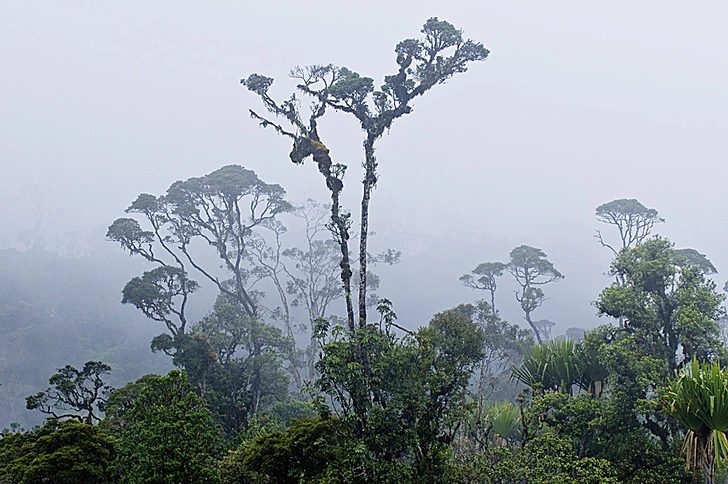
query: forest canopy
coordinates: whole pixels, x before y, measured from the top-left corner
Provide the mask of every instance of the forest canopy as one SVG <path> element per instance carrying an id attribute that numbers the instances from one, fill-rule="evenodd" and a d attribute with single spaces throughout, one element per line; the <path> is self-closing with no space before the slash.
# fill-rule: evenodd
<path id="1" fill-rule="evenodd" d="M 468 287 L 476 297 L 442 308 L 425 320 L 414 318 L 390 298 L 384 280 L 409 253 L 393 246 L 374 253 L 372 224 L 381 209 L 371 202 L 382 174 L 377 156 L 396 121 L 414 114 L 415 101 L 423 106 L 416 117 L 427 119 L 429 110 L 420 98 L 454 90 L 446 84 L 490 57 L 490 50 L 447 21 L 432 16 L 415 37 L 402 40 L 394 48 L 395 69 L 379 81 L 343 66 L 322 64 L 292 67 L 289 77 L 297 85 L 290 97 L 278 99 L 271 77 L 252 72 L 240 81 L 250 94 L 252 124 L 271 129 L 290 144 L 290 153 L 270 148 L 270 163 L 280 163 L 279 171 L 314 168 L 328 200 L 294 200 L 282 185 L 237 162 L 171 182 L 163 193 L 139 193 L 105 232 L 117 252 L 53 250 L 46 242 L 45 207 L 29 231 L 18 235 L 26 250 L 0 249 L 4 283 L 0 296 L 0 408 L 8 423 L 0 433 L 0 483 L 376 483 L 713 483 L 728 478 L 728 388 L 725 291 L 716 281 L 719 272 L 708 256 L 693 248 L 680 248 L 656 232 L 667 220 L 635 199 L 616 199 L 599 205 L 594 212 L 596 246 L 609 249 L 610 267 L 580 267 L 581 271 L 607 274 L 592 306 L 604 325 L 564 329 L 549 319 L 550 299 L 575 270 L 540 240 L 515 242 L 506 258 L 483 251 L 474 265 L 453 268 L 451 280 L 435 280 L 438 286 Z M 350 119 L 361 138 L 361 192 L 351 174 L 358 168 L 333 149 L 339 141 L 330 119 Z"/>

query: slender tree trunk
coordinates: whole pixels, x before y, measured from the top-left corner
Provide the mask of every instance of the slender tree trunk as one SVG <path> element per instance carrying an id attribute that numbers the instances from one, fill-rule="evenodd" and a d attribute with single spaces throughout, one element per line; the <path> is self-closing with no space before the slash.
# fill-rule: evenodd
<path id="1" fill-rule="evenodd" d="M 345 222 L 340 215 L 339 210 L 339 192 L 332 192 L 332 222 L 337 232 L 342 258 L 340 263 L 342 284 L 344 288 L 344 295 L 346 304 L 348 325 L 351 334 L 355 334 L 354 314 L 351 287 L 351 281 L 352 273 L 349 255 L 348 240 L 348 230 Z"/>
<path id="2" fill-rule="evenodd" d="M 254 372 L 252 388 L 252 399 L 250 413 L 252 415 L 256 415 L 258 411 L 260 401 L 262 393 L 262 384 L 260 363 L 257 358 L 261 355 L 258 351 L 256 357 L 253 361 L 254 367 Z"/>
<path id="3" fill-rule="evenodd" d="M 255 382 L 253 399 L 251 409 L 251 415 L 256 415 L 258 411 L 261 394 L 261 390 L 260 375 L 258 374 L 255 378 Z"/>
<path id="4" fill-rule="evenodd" d="M 200 398 L 204 399 L 206 395 L 206 382 L 209 371 L 209 366 L 205 366 L 207 367 L 202 371 L 200 378 L 199 386 L 200 394 Z"/>
<path id="5" fill-rule="evenodd" d="M 530 315 L 530 311 L 524 311 L 525 313 L 525 318 L 528 323 L 534 332 L 537 340 L 538 344 L 542 344 L 543 342 L 539 331 L 531 319 Z"/>
<path id="6" fill-rule="evenodd" d="M 276 272 L 271 270 L 273 280 L 283 307 L 284 316 L 284 323 L 286 332 L 286 336 L 295 342 L 295 335 L 292 328 L 290 310 L 286 294 L 281 282 Z M 296 388 L 300 389 L 303 388 L 303 383 L 298 366 L 298 362 L 296 357 L 297 349 L 294 343 L 294 346 L 289 355 L 290 366 L 287 368 L 293 377 Z"/>
<path id="7" fill-rule="evenodd" d="M 486 365 L 481 361 L 479 373 L 479 377 L 477 391 L 478 403 L 482 404 L 485 399 L 486 387 L 485 383 L 486 373 Z"/>
<path id="8" fill-rule="evenodd" d="M 340 247 L 342 259 L 340 263 L 341 271 L 341 276 L 346 304 L 348 324 L 351 335 L 356 331 L 351 290 L 351 281 L 352 273 L 349 255 L 348 241 L 349 237 L 347 220 L 340 214 L 340 194 L 343 188 L 343 180 L 332 171 L 332 161 L 329 155 L 329 150 L 317 139 L 310 140 L 314 160 L 317 164 L 320 172 L 325 176 L 327 185 L 331 193 L 332 204 L 331 209 L 332 230 Z"/>
<path id="9" fill-rule="evenodd" d="M 359 320 L 360 328 L 367 324 L 367 308 L 366 304 L 367 284 L 367 253 L 368 231 L 369 206 L 371 195 L 371 191 L 377 182 L 376 171 L 377 163 L 374 154 L 374 142 L 376 139 L 376 135 L 370 131 L 364 143 L 365 159 L 365 174 L 363 182 L 363 191 L 361 207 L 360 237 L 359 258 L 360 275 L 359 300 Z"/>
<path id="10" fill-rule="evenodd" d="M 360 250 L 359 257 L 360 275 L 359 286 L 359 326 L 362 327 L 366 324 L 367 318 L 366 296 L 367 290 L 366 284 L 367 280 L 367 256 L 366 258 L 367 250 L 368 210 L 370 195 L 371 188 L 365 183 L 364 193 L 362 198 L 361 217 Z"/>
<path id="11" fill-rule="evenodd" d="M 317 361 L 317 344 L 318 340 L 312 335 L 310 338 L 309 344 L 306 349 L 307 365 L 307 372 L 309 380 L 312 381 L 315 379 L 316 373 L 315 365 Z"/>

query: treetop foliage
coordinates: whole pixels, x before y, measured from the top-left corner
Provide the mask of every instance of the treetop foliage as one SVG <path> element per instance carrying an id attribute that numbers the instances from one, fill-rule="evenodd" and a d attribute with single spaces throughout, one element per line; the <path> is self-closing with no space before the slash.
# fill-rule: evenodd
<path id="1" fill-rule="evenodd" d="M 433 17 L 426 22 L 421 31 L 423 39 L 405 39 L 395 47 L 396 59 L 399 69 L 396 74 L 385 76 L 383 85 L 376 91 L 373 78 L 365 77 L 347 68 L 330 65 L 316 65 L 294 68 L 289 75 L 301 81 L 297 89 L 323 103 L 314 109 L 314 115 L 321 109 L 327 107 L 352 114 L 361 122 L 362 128 L 380 137 L 395 119 L 411 112 L 410 100 L 423 94 L 436 84 L 443 83 L 456 74 L 466 72 L 469 62 L 485 60 L 490 52 L 482 44 L 463 37 L 463 32 L 448 22 Z M 279 132 L 292 136 L 308 136 L 312 126 L 306 127 L 299 112 L 299 102 L 295 95 L 281 105 L 276 104 L 267 94 L 274 79 L 258 74 L 252 74 L 241 81 L 248 89 L 261 97 L 267 109 L 273 114 L 284 117 L 299 131 L 294 135 L 281 128 Z M 252 113 L 265 126 L 273 124 Z"/>
<path id="2" fill-rule="evenodd" d="M 173 183 L 164 196 L 140 194 L 126 211 L 143 216 L 151 230 L 143 230 L 136 219 L 118 218 L 109 228 L 107 236 L 128 251 L 160 266 L 156 269 L 130 281 L 124 292 L 124 301 L 133 304 L 151 318 L 165 323 L 172 334 L 184 333 L 186 324 L 185 308 L 189 295 L 196 291 L 198 284 L 187 277 L 187 265 L 191 266 L 202 276 L 216 285 L 221 292 L 233 298 L 252 316 L 257 315 L 257 304 L 248 284 L 250 275 L 245 265 L 248 257 L 254 228 L 270 225 L 278 214 L 292 210 L 292 205 L 284 199 L 285 191 L 281 186 L 262 182 L 254 172 L 237 165 L 227 165 L 204 176 Z M 202 263 L 199 255 L 193 245 L 193 240 L 199 240 L 212 247 L 231 277 L 227 279 L 220 279 L 212 268 Z M 167 316 L 173 313 L 179 321 L 175 322 Z"/>
<path id="3" fill-rule="evenodd" d="M 109 484 L 117 482 L 111 469 L 116 455 L 116 440 L 97 426 L 72 420 L 60 421 L 52 419 L 34 432 L 21 432 L 5 435 L 0 438 L 0 482 L 11 484 L 33 484 L 37 483 L 76 484 L 86 483 Z"/>
<path id="4" fill-rule="evenodd" d="M 616 255 L 619 250 L 642 243 L 650 234 L 654 224 L 665 222 L 664 218 L 659 217 L 657 210 L 648 208 L 635 199 L 618 199 L 603 204 L 596 208 L 597 219 L 601 222 L 616 226 L 619 232 L 621 246 L 616 248 L 606 243 L 603 238 L 601 233 L 598 229 L 595 236 L 603 246 L 609 248 Z"/>
<path id="5" fill-rule="evenodd" d="M 53 387 L 26 398 L 27 408 L 31 410 L 36 409 L 57 419 L 71 418 L 90 424 L 100 421 L 101 419 L 97 412 L 104 413 L 111 388 L 102 381 L 102 376 L 111 372 L 111 366 L 99 361 L 90 361 L 85 363 L 83 368 L 79 370 L 70 365 L 58 369 L 58 372 L 50 377 L 49 382 Z M 71 413 L 60 413 L 56 411 L 62 411 Z"/>
<path id="6" fill-rule="evenodd" d="M 521 283 L 529 286 L 536 285 L 544 285 L 565 278 L 547 258 L 546 254 L 540 249 L 526 245 L 522 245 L 513 249 L 510 253 L 510 262 L 506 265 L 506 269 Z"/>
<path id="7" fill-rule="evenodd" d="M 375 142 L 392 126 L 394 120 L 412 112 L 410 102 L 437 84 L 443 83 L 457 73 L 465 72 L 470 62 L 485 60 L 490 52 L 479 43 L 463 39 L 462 32 L 447 22 L 433 17 L 426 22 L 421 31 L 423 39 L 406 39 L 396 46 L 398 70 L 396 74 L 386 76 L 380 90 L 375 90 L 373 78 L 364 77 L 345 67 L 338 67 L 332 64 L 295 67 L 289 75 L 298 81 L 297 90 L 313 100 L 307 122 L 301 113 L 300 102 L 295 93 L 279 104 L 267 94 L 274 79 L 253 73 L 240 81 L 251 91 L 258 95 L 267 111 L 278 117 L 283 117 L 290 126 L 284 126 L 251 110 L 251 117 L 259 121 L 262 127 L 272 127 L 280 134 L 291 138 L 293 146 L 289 156 L 294 163 L 301 163 L 311 155 L 331 192 L 331 227 L 341 252 L 341 274 L 349 331 L 353 333 L 367 325 L 368 258 L 369 208 L 372 190 L 378 182 Z M 349 248 L 350 212 L 340 207 L 340 197 L 344 186 L 343 181 L 347 166 L 333 161 L 329 151 L 321 139 L 317 123 L 328 111 L 332 110 L 354 115 L 366 135 L 363 144 L 365 160 L 359 231 L 358 306 L 359 318 L 355 320 L 351 281 L 354 274 L 350 263 Z"/>
<path id="8" fill-rule="evenodd" d="M 705 274 L 708 275 L 717 274 L 717 270 L 710 260 L 706 256 L 706 255 L 699 252 L 696 249 L 688 248 L 676 249 L 677 253 L 684 258 L 683 264 L 688 264 L 696 266 Z"/>
<path id="9" fill-rule="evenodd" d="M 719 293 L 714 282 L 708 279 L 698 265 L 685 264 L 686 260 L 667 239 L 656 236 L 641 244 L 621 251 L 612 264 L 610 274 L 619 277 L 619 281 L 602 291 L 596 303 L 599 313 L 623 319 L 625 330 L 639 337 L 645 346 L 644 351 L 664 360 L 671 372 L 675 370 L 683 357 L 687 362 L 695 356 L 703 360 L 713 361 L 724 351 L 718 339 L 718 320 L 726 311 L 720 306 L 726 297 Z M 678 354 L 679 347 L 682 355 Z"/>
<path id="10" fill-rule="evenodd" d="M 219 483 L 219 472 L 212 463 L 219 440 L 219 432 L 204 401 L 195 394 L 184 372 L 172 371 L 166 376 L 152 376 L 136 382 L 133 391 L 135 399 L 115 417 L 123 419 L 123 425 L 116 426 L 120 431 L 118 438 L 118 456 L 114 465 L 116 471 L 121 477 L 121 483 L 149 483 L 156 482 L 199 483 Z"/>

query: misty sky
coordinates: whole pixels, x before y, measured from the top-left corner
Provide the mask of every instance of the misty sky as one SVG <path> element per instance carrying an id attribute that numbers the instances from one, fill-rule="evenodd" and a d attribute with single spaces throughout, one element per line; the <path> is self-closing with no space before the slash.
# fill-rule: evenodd
<path id="1" fill-rule="evenodd" d="M 728 5 L 721 1 L 557 2 L 373 1 L 365 2 L 4 2 L 0 21 L 0 238 L 5 246 L 16 246 L 15 234 L 30 227 L 28 207 L 17 200 L 25 187 L 41 186 L 62 214 L 51 228 L 58 233 L 74 231 L 103 240 L 105 229 L 141 191 L 160 195 L 175 180 L 202 175 L 232 162 L 255 170 L 264 181 L 284 185 L 293 201 L 327 200 L 328 192 L 314 165 L 295 166 L 288 160 L 289 142 L 249 119 L 248 108 L 262 109 L 257 99 L 238 82 L 253 71 L 277 78 L 271 93 L 282 99 L 295 87 L 286 74 L 295 65 L 330 63 L 344 65 L 377 81 L 396 70 L 393 48 L 402 39 L 416 36 L 428 16 L 448 20 L 492 51 L 488 59 L 417 100 L 414 113 L 398 121 L 378 145 L 381 178 L 371 204 L 372 250 L 394 247 L 403 250 L 403 263 L 382 270 L 381 295 L 391 298 L 404 325 L 422 325 L 433 312 L 482 296 L 461 286 L 457 278 L 483 261 L 506 260 L 511 248 L 524 243 L 542 248 L 567 279 L 544 288 L 550 299 L 533 316 L 557 321 L 561 330 L 598 323 L 591 303 L 606 284 L 610 253 L 594 240 L 594 207 L 616 198 L 636 198 L 668 220 L 657 229 L 680 247 L 693 247 L 708 255 L 718 269 L 720 287 L 728 277 L 725 213 L 728 92 L 728 52 L 725 48 Z M 360 192 L 361 133 L 351 118 L 333 116 L 324 122 L 320 131 L 335 160 L 349 163 L 345 203 L 355 209 Z M 508 281 L 497 297 L 505 317 L 521 321 Z"/>

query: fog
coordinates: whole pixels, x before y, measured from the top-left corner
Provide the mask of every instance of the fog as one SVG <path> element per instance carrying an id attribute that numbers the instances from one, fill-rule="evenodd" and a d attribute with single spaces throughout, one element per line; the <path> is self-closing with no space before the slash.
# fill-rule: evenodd
<path id="1" fill-rule="evenodd" d="M 283 99 L 296 87 L 286 74 L 295 65 L 335 63 L 377 80 L 395 71 L 393 47 L 403 38 L 416 37 L 423 22 L 432 15 L 451 22 L 492 51 L 488 59 L 416 100 L 414 113 L 397 121 L 378 146 L 380 180 L 371 202 L 372 253 L 391 246 L 402 251 L 402 263 L 378 269 L 383 283 L 378 293 L 391 299 L 403 325 L 416 328 L 438 311 L 485 296 L 462 286 L 457 278 L 484 261 L 507 261 L 510 249 L 523 243 L 543 249 L 565 279 L 544 288 L 549 299 L 534 315 L 557 322 L 556 334 L 572 326 L 592 327 L 600 322 L 591 303 L 610 281 L 605 275 L 612 255 L 592 237 L 598 227 L 609 237 L 616 234 L 596 221 L 594 207 L 616 198 L 637 198 L 667 220 L 655 229 L 681 247 L 693 247 L 706 254 L 717 268 L 720 287 L 727 277 L 725 206 L 728 54 L 724 48 L 727 5 L 717 2 L 614 2 L 598 5 L 586 2 L 374 2 L 228 2 L 203 5 L 195 2 L 14 2 L 5 4 L 0 22 L 0 110 L 0 237 L 3 247 L 21 247 L 15 235 L 32 227 L 32 212 L 22 194 L 40 190 L 55 213 L 47 232 L 57 238 L 75 232 L 86 243 L 122 253 L 103 237 L 107 226 L 142 192 L 162 194 L 173 181 L 200 176 L 232 162 L 253 170 L 266 182 L 282 184 L 292 201 L 327 200 L 329 193 L 311 161 L 297 167 L 288 160 L 289 142 L 249 118 L 248 109 L 263 110 L 257 98 L 240 85 L 239 80 L 254 72 L 277 78 L 271 93 Z M 350 118 L 333 116 L 323 122 L 320 130 L 334 159 L 348 164 L 344 204 L 355 213 L 360 195 L 361 130 Z M 503 317 L 525 325 L 506 276 L 497 297 Z"/>

